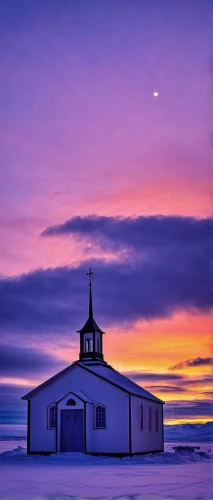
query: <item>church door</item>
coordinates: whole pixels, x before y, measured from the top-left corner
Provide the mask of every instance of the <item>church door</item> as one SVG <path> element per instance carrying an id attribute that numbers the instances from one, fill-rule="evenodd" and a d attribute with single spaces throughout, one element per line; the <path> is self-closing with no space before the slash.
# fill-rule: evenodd
<path id="1" fill-rule="evenodd" d="M 79 409 L 71 410 L 66 409 L 61 411 L 61 417 L 60 440 L 60 452 L 83 452 L 83 410 Z"/>

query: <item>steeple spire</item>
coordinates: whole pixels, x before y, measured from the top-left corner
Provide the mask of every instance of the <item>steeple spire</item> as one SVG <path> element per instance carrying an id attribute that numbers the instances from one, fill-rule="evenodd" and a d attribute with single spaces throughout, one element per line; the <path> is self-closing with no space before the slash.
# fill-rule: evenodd
<path id="1" fill-rule="evenodd" d="M 88 359 L 99 360 L 103 360 L 102 345 L 102 336 L 104 333 L 99 327 L 96 322 L 93 316 L 92 286 L 92 277 L 93 273 L 90 267 L 89 272 L 85 273 L 89 276 L 89 315 L 88 319 L 81 330 L 78 330 L 78 333 L 80 333 L 80 350 L 79 359 L 84 361 Z"/>
<path id="2" fill-rule="evenodd" d="M 93 318 L 93 311 L 92 294 L 92 274 L 93 276 L 94 272 L 93 273 L 90 267 L 89 272 L 86 273 L 86 275 L 89 275 L 89 319 L 92 320 Z"/>

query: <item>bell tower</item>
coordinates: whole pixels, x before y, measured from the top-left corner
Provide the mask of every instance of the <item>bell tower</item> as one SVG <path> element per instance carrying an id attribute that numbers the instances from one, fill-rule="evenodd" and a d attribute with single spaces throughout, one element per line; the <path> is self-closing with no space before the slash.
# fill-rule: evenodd
<path id="1" fill-rule="evenodd" d="M 88 273 L 85 274 L 89 276 L 89 315 L 88 319 L 82 329 L 77 331 L 80 335 L 80 346 L 79 361 L 83 362 L 88 361 L 104 361 L 103 354 L 103 346 L 102 337 L 104 333 L 98 326 L 93 316 L 92 288 L 92 276 L 94 273 L 90 268 Z"/>

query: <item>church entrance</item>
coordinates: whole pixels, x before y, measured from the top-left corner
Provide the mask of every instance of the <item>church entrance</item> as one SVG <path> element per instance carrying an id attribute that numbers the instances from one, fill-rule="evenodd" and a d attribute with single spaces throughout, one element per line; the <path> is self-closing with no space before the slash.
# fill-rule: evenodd
<path id="1" fill-rule="evenodd" d="M 77 409 L 71 410 L 66 409 L 61 411 L 61 415 L 60 438 L 60 452 L 83 452 L 83 409 Z"/>

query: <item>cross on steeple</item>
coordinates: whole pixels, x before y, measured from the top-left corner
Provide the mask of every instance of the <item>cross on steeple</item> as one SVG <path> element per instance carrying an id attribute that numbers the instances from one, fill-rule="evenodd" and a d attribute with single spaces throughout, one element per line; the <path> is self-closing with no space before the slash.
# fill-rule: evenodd
<path id="1" fill-rule="evenodd" d="M 93 273 L 90 267 L 89 272 L 88 272 L 85 274 L 89 276 L 89 318 L 93 319 L 93 312 L 92 295 L 92 274 L 93 276 L 94 272 Z"/>
<path id="2" fill-rule="evenodd" d="M 92 274 L 93 276 L 94 272 L 93 273 L 90 267 L 89 272 L 86 273 L 86 275 L 89 275 L 89 285 L 91 288 L 92 284 Z"/>
<path id="3" fill-rule="evenodd" d="M 79 360 L 84 362 L 93 360 L 94 361 L 100 361 L 104 362 L 103 353 L 102 337 L 104 333 L 99 327 L 94 319 L 93 312 L 92 289 L 92 276 L 94 273 L 90 267 L 89 270 L 86 274 L 89 278 L 89 315 L 88 319 L 82 329 L 77 331 L 80 333 L 80 347 Z"/>

